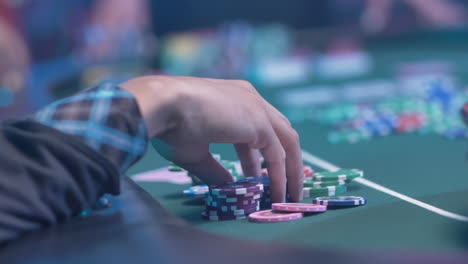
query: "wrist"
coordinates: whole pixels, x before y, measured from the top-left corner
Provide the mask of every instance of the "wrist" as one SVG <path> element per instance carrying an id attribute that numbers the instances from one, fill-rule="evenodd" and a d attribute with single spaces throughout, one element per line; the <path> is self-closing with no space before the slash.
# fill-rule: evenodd
<path id="1" fill-rule="evenodd" d="M 132 79 L 118 86 L 133 94 L 139 107 L 142 117 L 145 121 L 149 138 L 157 137 L 176 127 L 178 123 L 179 116 L 176 105 L 179 92 L 174 85 L 171 85 L 169 78 L 162 76 L 147 76 Z"/>

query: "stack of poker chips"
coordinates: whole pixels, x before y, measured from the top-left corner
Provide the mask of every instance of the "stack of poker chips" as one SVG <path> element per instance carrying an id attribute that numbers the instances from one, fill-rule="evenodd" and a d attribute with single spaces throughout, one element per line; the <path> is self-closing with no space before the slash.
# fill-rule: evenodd
<path id="1" fill-rule="evenodd" d="M 364 175 L 362 170 L 354 169 L 342 169 L 335 171 L 329 171 L 317 172 L 310 178 L 304 178 L 303 198 L 326 196 L 332 196 L 341 195 L 347 192 L 347 188 L 346 185 L 356 178 L 360 178 Z"/>
<path id="2" fill-rule="evenodd" d="M 260 210 L 260 200 L 263 194 L 264 188 L 263 184 L 251 182 L 235 182 L 222 185 L 213 186 L 209 186 L 209 190 L 206 195 L 206 210 L 202 212 L 202 217 L 207 220 L 216 221 L 232 220 L 245 219 L 250 214 Z"/>
<path id="3" fill-rule="evenodd" d="M 272 210 L 265 210 L 256 212 L 249 215 L 249 220 L 252 222 L 263 223 L 284 222 L 297 220 L 307 216 L 315 215 L 318 213 L 326 212 L 328 208 L 334 208 L 355 207 L 365 205 L 367 202 L 366 198 L 355 196 L 335 196 L 331 197 L 318 197 L 313 199 L 312 203 L 272 203 Z"/>
<path id="4" fill-rule="evenodd" d="M 327 210 L 327 206 L 314 204 L 304 203 L 272 203 L 272 210 L 265 210 L 254 213 L 248 216 L 251 222 L 263 223 L 282 222 L 292 221 L 300 219 L 306 214 L 310 215 L 312 214 L 325 212 Z"/>
<path id="5" fill-rule="evenodd" d="M 363 197 L 355 196 L 333 196 L 331 197 L 318 197 L 313 199 L 312 203 L 314 204 L 327 206 L 331 208 L 344 207 L 352 207 L 357 206 L 364 205 L 367 203 L 367 199 Z"/>
<path id="6" fill-rule="evenodd" d="M 262 176 L 258 177 L 247 177 L 241 180 L 242 181 L 253 182 L 262 183 L 264 186 L 264 194 L 261 200 L 260 206 L 262 210 L 266 209 L 270 209 L 272 204 L 270 179 L 268 175 L 268 172 L 266 168 L 262 168 Z M 306 179 L 309 178 L 313 177 L 314 173 L 313 169 L 309 166 L 305 165 L 303 167 L 304 175 Z M 266 164 L 261 165 L 265 167 Z"/>
<path id="7" fill-rule="evenodd" d="M 326 107 L 289 109 L 286 113 L 287 117 L 294 122 L 314 121 L 333 126 L 333 130 L 328 133 L 328 141 L 333 144 L 340 143 L 355 143 L 381 136 L 396 134 L 416 133 L 422 135 L 440 135 L 449 139 L 461 139 L 468 138 L 468 130 L 458 113 L 468 99 L 468 90 L 457 90 L 451 84 L 440 81 L 427 82 L 423 90 L 416 94 L 402 95 L 387 98 L 380 101 L 355 103 L 353 102 L 334 104 Z"/>
<path id="8" fill-rule="evenodd" d="M 258 183 L 262 184 L 264 189 L 263 194 L 260 200 L 260 209 L 267 209 L 271 208 L 272 201 L 271 196 L 271 191 L 270 180 L 268 176 L 264 175 L 263 175 L 259 177 L 247 177 L 240 180 L 237 182 L 244 183 L 242 182 L 254 183 Z"/>

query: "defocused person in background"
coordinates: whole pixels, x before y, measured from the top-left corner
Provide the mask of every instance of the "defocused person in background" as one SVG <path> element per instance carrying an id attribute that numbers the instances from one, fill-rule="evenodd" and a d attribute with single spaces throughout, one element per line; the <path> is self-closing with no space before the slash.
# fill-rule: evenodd
<path id="1" fill-rule="evenodd" d="M 34 0 L 15 1 L 0 0 L 0 87 L 4 101 L 6 91 L 12 93 L 16 98 L 12 111 L 16 116 L 28 107 L 17 105 L 27 100 L 21 90 L 26 83 L 30 63 L 44 62 L 74 54 L 84 62 L 93 63 L 112 60 L 122 56 L 127 56 L 139 53 L 142 48 L 141 39 L 150 29 L 148 5 L 147 0 L 136 0 L 132 1 L 120 0 L 72 0 L 68 1 L 54 0 L 48 0 L 40 1 Z M 4 102 L 4 105 L 12 102 Z"/>
<path id="2" fill-rule="evenodd" d="M 288 26 L 295 29 L 327 28 L 321 32 L 336 33 L 330 29 L 338 29 L 347 34 L 352 34 L 354 29 L 372 33 L 382 33 L 391 28 L 405 29 L 414 28 L 414 21 L 440 27 L 458 25 L 466 20 L 466 10 L 463 5 L 466 1 L 446 0 L 369 0 L 295 1 L 295 5 L 288 5 L 279 0 L 250 2 L 245 0 L 223 3 L 214 0 L 195 3 L 187 0 L 174 2 L 169 1 L 127 0 L 0 0 L 0 111 L 0 119 L 10 116 L 7 110 L 15 108 L 13 117 L 32 111 L 50 102 L 51 98 L 44 100 L 38 98 L 54 89 L 38 88 L 39 84 L 28 75 L 30 65 L 65 57 L 77 58 L 86 68 L 96 63 L 106 62 L 145 54 L 145 44 L 153 31 L 160 36 L 175 32 L 214 28 L 230 21 L 240 20 L 249 22 L 253 25 L 275 23 Z M 34 107 L 27 109 L 28 100 L 34 102 Z M 14 94 L 15 100 L 9 100 L 7 93 Z M 29 91 L 20 91 L 27 84 Z M 1 107 L 12 103 L 9 109 Z M 401 17 L 410 18 L 410 23 Z"/>
<path id="3" fill-rule="evenodd" d="M 124 35 L 130 31 L 135 32 L 144 32 L 149 30 L 149 14 L 146 0 L 127 1 L 123 0 L 87 0 L 81 1 L 73 0 L 69 1 L 49 0 L 41 1 L 27 0 L 23 1 L 3 1 L 3 19 L 16 21 L 11 24 L 14 31 L 23 33 L 29 47 L 32 59 L 36 61 L 51 59 L 57 56 L 67 55 L 73 52 L 83 52 L 92 60 L 99 60 L 108 58 L 116 55 L 115 47 L 123 41 Z"/>
<path id="4" fill-rule="evenodd" d="M 7 87 L 13 91 L 19 90 L 23 85 L 24 81 L 24 77 L 27 71 L 29 63 L 29 54 L 26 45 L 26 43 L 22 35 L 17 29 L 17 22 L 12 13 L 3 2 L 0 2 L 0 81 L 0 87 Z"/>
<path id="5" fill-rule="evenodd" d="M 362 14 L 361 20 L 361 24 L 364 30 L 371 33 L 378 33 L 387 28 L 392 22 L 393 10 L 399 5 L 404 5 L 411 10 L 417 18 L 418 22 L 430 26 L 439 28 L 457 26 L 466 21 L 467 13 L 465 8 L 462 3 L 464 1 L 440 0 L 367 0 L 367 3 Z"/>

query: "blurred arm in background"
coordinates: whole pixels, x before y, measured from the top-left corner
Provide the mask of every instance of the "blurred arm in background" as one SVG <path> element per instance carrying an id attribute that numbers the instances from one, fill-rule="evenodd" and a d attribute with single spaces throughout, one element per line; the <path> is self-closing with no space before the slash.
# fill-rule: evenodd
<path id="1" fill-rule="evenodd" d="M 433 26 L 440 27 L 447 27 L 456 26 L 466 21 L 467 13 L 465 7 L 461 4 L 455 1 L 447 0 L 406 0 L 407 3 L 413 7 L 416 11 L 425 21 L 427 23 Z"/>
<path id="2" fill-rule="evenodd" d="M 387 28 L 391 22 L 392 18 L 392 11 L 395 5 L 402 2 L 415 11 L 422 23 L 439 28 L 457 26 L 465 22 L 466 22 L 467 16 L 466 8 L 459 2 L 450 0 L 368 0 L 361 17 L 361 24 L 364 30 L 373 33 L 381 32 Z"/>
<path id="3" fill-rule="evenodd" d="M 14 25 L 11 13 L 7 6 L 0 3 L 0 87 L 7 88 L 15 92 L 19 91 L 24 86 L 25 80 L 24 80 L 29 67 L 29 52 L 24 39 L 19 31 Z"/>
<path id="4" fill-rule="evenodd" d="M 127 55 L 133 55 L 143 49 L 142 37 L 150 31 L 150 10 L 148 0 L 97 0 L 94 4 L 89 23 L 85 33 L 83 52 L 86 58 L 92 61 L 98 61 L 107 60 L 111 58 L 120 57 Z"/>

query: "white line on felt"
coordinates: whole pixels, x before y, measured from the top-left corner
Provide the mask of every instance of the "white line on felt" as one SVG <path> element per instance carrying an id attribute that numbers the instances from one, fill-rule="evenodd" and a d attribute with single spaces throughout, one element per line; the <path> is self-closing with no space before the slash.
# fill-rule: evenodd
<path id="1" fill-rule="evenodd" d="M 399 193 L 388 188 L 363 178 L 358 178 L 353 180 L 369 187 L 400 199 L 440 215 L 456 220 L 464 222 L 468 222 L 468 217 L 447 211 L 429 204 L 423 202 L 415 199 L 403 194 Z M 340 169 L 339 167 L 315 156 L 308 152 L 302 149 L 303 160 L 308 162 L 323 169 L 331 171 L 335 171 Z"/>

